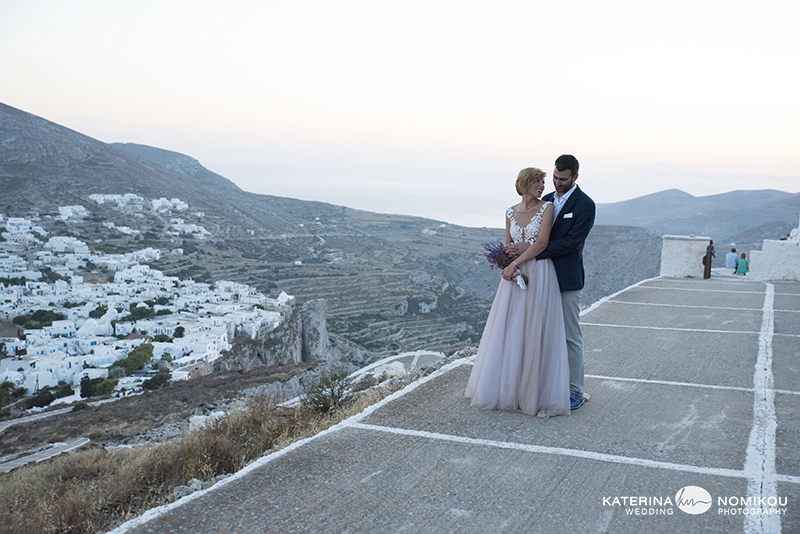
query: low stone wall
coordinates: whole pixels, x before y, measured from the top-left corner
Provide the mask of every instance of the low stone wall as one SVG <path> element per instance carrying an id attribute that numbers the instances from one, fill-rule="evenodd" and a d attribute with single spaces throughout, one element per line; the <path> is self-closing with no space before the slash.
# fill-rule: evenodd
<path id="1" fill-rule="evenodd" d="M 704 270 L 702 260 L 710 241 L 709 237 L 664 235 L 662 239 L 662 248 L 660 276 L 673 277 L 687 277 L 702 278 Z"/>
<path id="2" fill-rule="evenodd" d="M 750 256 L 750 276 L 755 280 L 792 281 L 800 281 L 800 223 L 785 240 L 763 240 L 762 251 L 751 251 Z"/>

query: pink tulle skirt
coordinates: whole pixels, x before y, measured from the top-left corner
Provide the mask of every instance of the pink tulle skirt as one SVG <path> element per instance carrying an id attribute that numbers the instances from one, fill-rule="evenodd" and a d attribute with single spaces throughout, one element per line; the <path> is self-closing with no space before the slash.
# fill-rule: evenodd
<path id="1" fill-rule="evenodd" d="M 529 278 L 528 289 L 523 291 L 514 281 L 501 280 L 484 330 L 465 394 L 478 408 L 517 411 L 541 417 L 570 414 L 569 371 L 560 291 L 553 263 L 550 259 L 525 262 L 519 269 Z"/>

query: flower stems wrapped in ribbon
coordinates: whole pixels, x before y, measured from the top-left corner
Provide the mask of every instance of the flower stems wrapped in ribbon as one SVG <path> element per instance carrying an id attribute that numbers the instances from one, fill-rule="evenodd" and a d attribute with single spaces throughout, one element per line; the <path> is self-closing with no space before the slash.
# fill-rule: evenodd
<path id="1" fill-rule="evenodd" d="M 514 261 L 509 255 L 503 243 L 495 243 L 489 242 L 483 244 L 484 254 L 490 264 L 492 269 L 504 269 Z M 517 268 L 515 271 L 517 274 L 516 281 L 518 286 L 523 289 L 527 289 L 528 277 Z"/>

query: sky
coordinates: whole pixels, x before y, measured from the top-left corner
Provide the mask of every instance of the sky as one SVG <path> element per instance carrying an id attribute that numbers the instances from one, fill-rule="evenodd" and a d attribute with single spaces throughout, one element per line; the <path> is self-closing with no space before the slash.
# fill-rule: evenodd
<path id="1" fill-rule="evenodd" d="M 135 142 L 184 153 L 248 191 L 329 202 L 371 211 L 425 216 L 467 226 L 502 227 L 504 209 L 518 201 L 513 184 L 519 169 L 535 165 L 552 174 L 553 160 L 562 153 L 572 153 L 582 162 L 578 183 L 596 202 L 615 202 L 675 187 L 698 197 L 735 190 L 776 189 L 800 193 L 800 31 L 800 1 L 527 1 L 520 2 L 420 1 L 218 1 L 0 0 L 0 101 L 106 142 Z"/>

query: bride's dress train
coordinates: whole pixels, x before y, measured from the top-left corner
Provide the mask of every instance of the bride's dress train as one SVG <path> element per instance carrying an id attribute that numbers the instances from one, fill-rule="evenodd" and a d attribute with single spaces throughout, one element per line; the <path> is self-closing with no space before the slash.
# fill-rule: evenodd
<path id="1" fill-rule="evenodd" d="M 523 291 L 514 281 L 501 280 L 480 343 L 465 395 L 472 400 L 471 404 L 480 408 L 517 411 L 541 417 L 570 414 L 569 371 L 560 290 L 553 263 L 550 259 L 528 261 L 519 267 L 528 278 L 528 289 Z M 535 242 L 541 223 L 544 206 L 527 227 L 522 229 L 517 225 L 512 207 L 506 214 L 510 218 L 512 242 Z"/>

